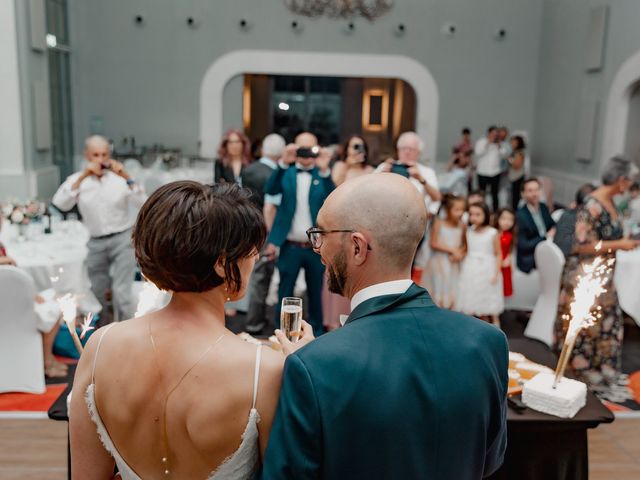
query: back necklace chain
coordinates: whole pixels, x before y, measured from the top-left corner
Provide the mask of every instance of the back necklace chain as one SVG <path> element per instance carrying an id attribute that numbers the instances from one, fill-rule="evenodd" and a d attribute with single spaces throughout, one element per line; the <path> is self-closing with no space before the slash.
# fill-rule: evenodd
<path id="1" fill-rule="evenodd" d="M 171 475 L 169 444 L 167 430 L 167 419 L 166 415 L 168 402 L 171 395 L 178 387 L 186 377 L 200 362 L 227 334 L 223 333 L 207 348 L 193 365 L 185 372 L 177 383 L 170 389 L 168 391 L 164 400 L 162 415 L 162 439 L 164 455 L 161 459 L 166 479 Z M 158 358 L 158 350 L 151 329 L 151 321 L 148 321 L 148 329 L 150 338 L 154 352 L 154 357 L 158 370 L 160 376 L 163 377 Z M 153 421 L 157 421 L 159 420 L 156 416 Z"/>

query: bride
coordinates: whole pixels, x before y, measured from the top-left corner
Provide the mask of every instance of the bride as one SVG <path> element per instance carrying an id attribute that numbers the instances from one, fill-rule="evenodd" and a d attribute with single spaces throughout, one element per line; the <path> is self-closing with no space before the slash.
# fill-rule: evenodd
<path id="1" fill-rule="evenodd" d="M 74 479 L 111 479 L 115 463 L 122 479 L 249 479 L 257 470 L 266 445 L 278 398 L 284 358 L 280 353 L 244 342 L 225 328 L 224 303 L 245 295 L 249 278 L 265 236 L 263 219 L 242 190 L 231 184 L 209 186 L 182 180 L 162 187 L 151 196 L 140 211 L 133 234 L 136 257 L 144 276 L 162 289 L 174 292 L 171 302 L 162 310 L 131 320 L 102 328 L 91 337 L 77 367 L 70 410 L 70 430 L 72 473 Z"/>

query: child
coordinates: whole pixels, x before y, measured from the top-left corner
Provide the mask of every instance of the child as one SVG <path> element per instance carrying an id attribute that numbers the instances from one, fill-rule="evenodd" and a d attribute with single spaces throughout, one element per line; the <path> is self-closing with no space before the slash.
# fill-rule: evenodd
<path id="1" fill-rule="evenodd" d="M 499 326 L 499 315 L 504 311 L 504 301 L 500 270 L 502 264 L 500 243 L 498 233 L 490 224 L 490 215 L 488 206 L 484 203 L 475 203 L 468 206 L 469 222 L 471 228 L 467 229 L 466 236 L 467 254 L 462 264 L 460 276 L 459 289 L 456 305 L 456 309 L 467 314 L 471 314 L 492 322 L 495 326 Z"/>
<path id="2" fill-rule="evenodd" d="M 494 226 L 500 234 L 501 257 L 502 261 L 501 268 L 502 273 L 504 297 L 509 297 L 513 294 L 512 281 L 513 249 L 515 242 L 515 215 L 514 210 L 508 207 L 503 207 L 497 213 L 495 219 Z"/>
<path id="3" fill-rule="evenodd" d="M 430 292 L 436 304 L 443 308 L 453 308 L 457 291 L 460 266 L 465 254 L 465 227 L 461 219 L 465 210 L 465 199 L 447 193 L 442 200 L 442 207 L 445 219 L 435 218 L 431 232 L 430 243 L 432 253 L 427 265 L 430 279 Z"/>

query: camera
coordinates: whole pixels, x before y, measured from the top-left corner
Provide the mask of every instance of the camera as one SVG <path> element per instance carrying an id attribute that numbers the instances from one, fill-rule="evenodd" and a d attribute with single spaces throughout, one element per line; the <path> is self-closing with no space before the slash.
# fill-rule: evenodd
<path id="1" fill-rule="evenodd" d="M 104 170 L 110 170 L 111 168 L 111 164 L 109 164 L 101 163 L 101 169 Z"/>
<path id="2" fill-rule="evenodd" d="M 353 145 L 353 150 L 359 153 L 365 153 L 365 148 L 364 144 L 360 143 L 356 143 L 358 144 Z"/>
<path id="3" fill-rule="evenodd" d="M 310 148 L 306 147 L 299 147 L 296 151 L 296 156 L 299 158 L 315 158 L 319 157 L 320 147 L 316 146 Z"/>
<path id="4" fill-rule="evenodd" d="M 392 166 L 390 173 L 395 173 L 404 176 L 405 178 L 409 178 L 408 166 L 404 164 L 400 163 L 396 161 Z"/>

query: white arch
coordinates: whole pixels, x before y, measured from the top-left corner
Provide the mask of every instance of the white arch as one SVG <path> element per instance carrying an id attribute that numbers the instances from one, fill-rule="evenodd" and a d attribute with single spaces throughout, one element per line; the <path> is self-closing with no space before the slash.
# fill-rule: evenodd
<path id="1" fill-rule="evenodd" d="M 615 155 L 624 153 L 626 142 L 627 127 L 629 114 L 629 108 L 632 92 L 634 87 L 640 79 L 640 49 L 625 61 L 616 74 L 610 88 L 607 104 L 604 129 L 601 160 L 601 168 L 608 159 Z"/>
<path id="2" fill-rule="evenodd" d="M 234 76 L 245 73 L 299 75 L 315 75 L 349 77 L 371 77 L 400 78 L 409 83 L 415 90 L 417 106 L 416 132 L 425 140 L 425 156 L 435 162 L 436 157 L 436 146 L 439 97 L 436 84 L 431 74 L 422 64 L 409 57 L 394 55 L 325 53 L 261 50 L 239 50 L 224 55 L 216 60 L 208 69 L 204 76 L 201 87 L 200 122 L 201 156 L 206 157 L 214 157 L 224 128 L 222 114 L 222 98 L 225 85 Z"/>

